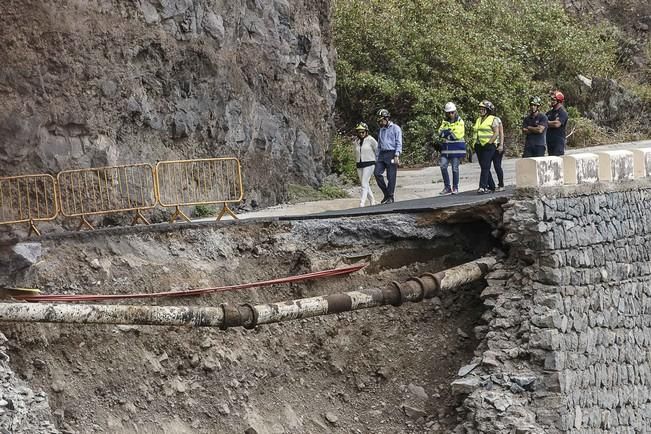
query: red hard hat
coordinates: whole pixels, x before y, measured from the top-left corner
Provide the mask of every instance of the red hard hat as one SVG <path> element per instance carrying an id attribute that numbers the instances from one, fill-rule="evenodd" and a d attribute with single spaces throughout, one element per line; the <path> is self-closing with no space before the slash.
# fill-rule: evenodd
<path id="1" fill-rule="evenodd" d="M 559 91 L 556 91 L 552 92 L 551 96 L 559 102 L 562 103 L 564 102 L 564 94 Z"/>

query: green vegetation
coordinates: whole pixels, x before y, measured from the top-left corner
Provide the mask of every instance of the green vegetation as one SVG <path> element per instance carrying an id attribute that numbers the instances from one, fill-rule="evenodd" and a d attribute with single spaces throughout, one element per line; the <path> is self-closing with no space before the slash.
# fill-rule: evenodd
<path id="1" fill-rule="evenodd" d="M 327 199 L 333 199 L 344 198 L 349 197 L 345 190 L 340 187 L 335 185 L 326 184 L 320 187 L 319 192 Z"/>
<path id="2" fill-rule="evenodd" d="M 358 178 L 353 147 L 355 145 L 351 138 L 338 134 L 334 140 L 333 146 L 331 150 L 332 154 L 332 172 L 339 175 L 347 181 L 353 183 L 358 183 Z"/>
<path id="3" fill-rule="evenodd" d="M 208 206 L 200 204 L 195 206 L 192 212 L 192 216 L 198 218 L 214 216 L 215 214 L 215 208 L 213 207 Z"/>
<path id="4" fill-rule="evenodd" d="M 293 184 L 288 184 L 289 203 L 295 203 L 312 201 L 325 200 L 350 197 L 341 187 L 326 183 L 318 189 L 308 186 Z"/>
<path id="5" fill-rule="evenodd" d="M 604 26 L 591 26 L 569 16 L 558 2 L 533 2 L 526 0 L 485 0 L 470 3 L 452 0 L 335 0 L 335 34 L 338 57 L 337 71 L 338 113 L 343 124 L 340 129 L 349 131 L 357 121 L 365 120 L 377 131 L 374 113 L 380 108 L 388 108 L 396 122 L 403 127 L 405 146 L 403 161 L 409 164 L 421 163 L 427 159 L 426 144 L 442 119 L 442 107 L 447 100 L 455 101 L 470 133 L 477 105 L 482 99 L 489 99 L 496 105 L 499 116 L 504 120 L 508 137 L 519 141 L 519 128 L 531 95 L 545 96 L 554 88 L 567 89 L 579 73 L 588 76 L 612 77 L 618 71 L 617 41 L 611 28 Z M 337 149 L 343 146 L 339 137 L 335 143 L 335 171 L 347 174 L 349 163 Z M 578 125 L 587 125 L 583 119 L 575 119 Z"/>

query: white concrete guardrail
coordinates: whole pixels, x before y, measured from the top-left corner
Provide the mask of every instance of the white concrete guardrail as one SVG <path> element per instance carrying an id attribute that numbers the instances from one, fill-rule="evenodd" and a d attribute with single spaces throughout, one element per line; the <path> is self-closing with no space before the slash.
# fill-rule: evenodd
<path id="1" fill-rule="evenodd" d="M 592 153 L 578 153 L 557 157 L 552 156 L 544 157 L 522 158 L 516 162 L 516 188 L 539 187 L 553 187 L 567 185 L 589 184 L 600 182 L 622 182 L 651 176 L 651 148 L 640 148 L 629 150 L 618 150 L 600 151 Z"/>

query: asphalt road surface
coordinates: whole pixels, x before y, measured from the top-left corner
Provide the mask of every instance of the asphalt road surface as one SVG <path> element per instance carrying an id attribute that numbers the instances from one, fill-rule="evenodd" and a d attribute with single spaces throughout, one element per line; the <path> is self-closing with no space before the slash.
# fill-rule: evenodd
<path id="1" fill-rule="evenodd" d="M 428 209 L 484 202 L 500 196 L 509 196 L 513 191 L 515 183 L 515 163 L 517 159 L 504 159 L 503 164 L 506 192 L 478 195 L 477 192 L 480 169 L 475 157 L 472 163 L 464 162 L 460 168 L 460 182 L 459 189 L 462 194 L 442 197 L 438 194 L 443 188 L 440 168 L 435 166 L 418 169 L 399 169 L 395 197 L 396 203 L 389 205 L 379 205 L 359 209 L 359 188 L 355 189 L 351 198 L 328 200 L 276 206 L 253 212 L 238 214 L 239 219 L 264 217 L 295 218 L 308 215 L 322 217 L 332 217 L 346 215 L 376 214 L 401 211 L 414 212 L 419 209 Z M 651 147 L 651 140 L 623 143 L 571 150 L 568 154 L 609 150 Z M 371 185 L 377 201 L 383 196 L 372 178 Z M 227 215 L 224 219 L 231 219 Z"/>

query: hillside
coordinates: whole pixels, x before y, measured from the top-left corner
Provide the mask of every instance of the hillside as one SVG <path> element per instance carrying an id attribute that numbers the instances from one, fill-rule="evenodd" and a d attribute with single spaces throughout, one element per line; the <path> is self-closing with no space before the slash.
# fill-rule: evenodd
<path id="1" fill-rule="evenodd" d="M 651 14 L 649 3 L 575 2 L 534 3 L 522 0 L 489 0 L 478 2 L 445 1 L 434 3 L 423 0 L 404 2 L 400 0 L 351 0 L 336 2 L 335 23 L 338 55 L 337 72 L 337 125 L 340 132 L 347 133 L 361 119 L 370 121 L 373 134 L 377 128 L 374 121 L 376 111 L 381 107 L 388 109 L 396 122 L 403 127 L 406 145 L 404 161 L 419 164 L 427 163 L 430 153 L 428 145 L 443 116 L 443 105 L 448 101 L 454 101 L 466 123 L 467 136 L 476 117 L 478 102 L 488 99 L 497 107 L 497 114 L 503 119 L 509 144 L 515 145 L 521 142 L 520 124 L 531 96 L 544 97 L 543 111 L 547 111 L 547 94 L 557 88 L 564 92 L 571 121 L 569 131 L 575 130 L 568 145 L 578 147 L 648 138 L 651 134 L 651 74 L 647 65 L 651 46 L 648 33 Z"/>
<path id="2" fill-rule="evenodd" d="M 308 3 L 279 0 L 273 2 L 208 0 L 151 0 L 133 1 L 111 0 L 83 2 L 72 0 L 3 0 L 0 16 L 0 60 L 0 174 L 52 173 L 65 169 L 214 156 L 235 156 L 243 161 L 248 202 L 274 204 L 286 198 L 286 184 L 290 181 L 314 185 L 324 176 L 324 158 L 329 144 L 335 95 L 329 0 Z"/>

